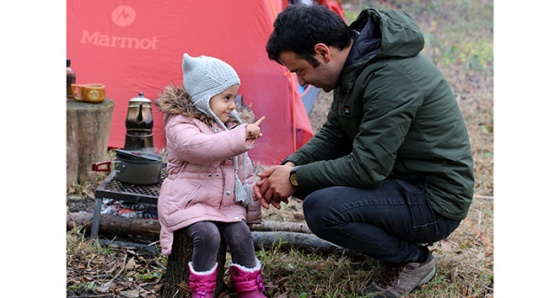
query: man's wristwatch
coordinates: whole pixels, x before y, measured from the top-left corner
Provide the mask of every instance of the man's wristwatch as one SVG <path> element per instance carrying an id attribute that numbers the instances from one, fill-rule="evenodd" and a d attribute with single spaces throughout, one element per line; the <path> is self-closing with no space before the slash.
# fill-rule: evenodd
<path id="1" fill-rule="evenodd" d="M 290 184 L 295 188 L 297 188 L 299 184 L 298 185 L 297 178 L 297 172 L 296 174 L 297 168 L 300 166 L 296 166 L 290 171 L 289 180 Z"/>

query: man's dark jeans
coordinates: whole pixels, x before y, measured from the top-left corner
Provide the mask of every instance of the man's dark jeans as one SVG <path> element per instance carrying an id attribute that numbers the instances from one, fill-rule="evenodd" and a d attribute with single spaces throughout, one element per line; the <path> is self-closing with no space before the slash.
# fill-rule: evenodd
<path id="1" fill-rule="evenodd" d="M 319 237 L 340 246 L 354 250 L 370 256 L 380 261 L 393 264 L 404 264 L 417 261 L 421 253 L 420 243 L 431 243 L 444 239 L 459 226 L 460 221 L 446 219 L 433 211 L 425 190 L 403 181 L 394 179 L 385 181 L 376 189 L 364 189 L 339 186 L 326 188 L 315 191 L 306 196 L 303 203 L 304 216 L 311 231 Z"/>

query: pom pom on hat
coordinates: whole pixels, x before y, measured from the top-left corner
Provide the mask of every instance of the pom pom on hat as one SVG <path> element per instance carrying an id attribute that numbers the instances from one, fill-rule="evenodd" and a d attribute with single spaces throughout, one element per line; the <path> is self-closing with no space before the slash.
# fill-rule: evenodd
<path id="1" fill-rule="evenodd" d="M 240 85 L 240 80 L 235 70 L 230 65 L 223 61 L 213 57 L 206 56 L 192 57 L 185 53 L 183 56 L 182 68 L 183 72 L 183 83 L 185 90 L 191 98 L 193 103 L 197 109 L 206 114 L 211 116 L 219 121 L 218 117 L 210 110 L 209 102 L 212 97 L 224 91 L 235 84 Z"/>

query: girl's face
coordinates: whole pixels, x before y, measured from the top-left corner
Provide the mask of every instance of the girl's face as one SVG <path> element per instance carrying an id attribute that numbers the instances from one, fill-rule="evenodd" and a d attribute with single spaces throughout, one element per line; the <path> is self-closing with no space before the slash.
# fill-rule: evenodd
<path id="1" fill-rule="evenodd" d="M 239 85 L 233 85 L 224 91 L 214 96 L 210 99 L 209 104 L 210 108 L 214 113 L 223 123 L 227 122 L 231 113 L 235 109 L 235 105 L 234 101 L 235 97 L 238 93 Z"/>

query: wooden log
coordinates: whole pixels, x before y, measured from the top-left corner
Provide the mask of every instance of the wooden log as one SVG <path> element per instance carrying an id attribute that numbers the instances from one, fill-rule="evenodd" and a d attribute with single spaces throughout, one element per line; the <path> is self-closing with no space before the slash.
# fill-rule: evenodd
<path id="1" fill-rule="evenodd" d="M 99 232 L 102 232 L 114 235 L 127 234 L 147 236 L 158 236 L 160 228 L 159 220 L 155 219 L 128 218 L 116 215 L 102 214 L 100 217 Z M 305 222 L 300 223 L 292 222 L 262 221 L 262 223 L 253 225 L 252 231 L 281 231 L 312 234 Z M 67 228 L 70 229 L 75 225 L 79 226 L 90 232 L 93 219 L 93 214 L 89 213 L 69 213 L 67 217 Z"/>
<path id="2" fill-rule="evenodd" d="M 255 224 L 252 229 L 255 231 L 282 231 L 302 233 L 312 233 L 305 222 L 289 222 L 267 221 L 263 220 L 261 224 Z"/>
<path id="3" fill-rule="evenodd" d="M 103 232 L 114 235 L 123 235 L 127 234 L 147 236 L 159 237 L 160 229 L 161 227 L 159 221 L 155 219 L 127 218 L 120 215 L 100 214 L 99 232 Z M 71 229 L 76 225 L 83 228 L 87 232 L 91 232 L 91 228 L 93 220 L 93 213 L 69 213 L 67 216 L 67 228 Z"/>
<path id="4" fill-rule="evenodd" d="M 190 273 L 188 267 L 188 263 L 192 258 L 192 240 L 183 228 L 174 233 L 174 237 L 171 254 L 168 258 L 166 272 L 162 279 L 162 287 L 159 297 L 167 298 L 182 297 L 190 297 L 191 293 L 188 282 Z M 217 256 L 218 266 L 216 284 L 217 285 L 214 293 L 214 297 L 219 297 L 222 292 L 226 291 L 226 287 L 224 279 L 226 255 L 226 247 L 225 241 L 222 237 L 221 245 Z"/>
<path id="5" fill-rule="evenodd" d="M 332 243 L 317 237 L 313 234 L 278 231 L 274 231 L 270 232 L 252 232 L 255 245 L 259 245 L 263 247 L 276 247 L 285 248 L 289 247 L 301 250 L 311 250 L 324 253 L 329 253 L 345 251 L 345 249 Z M 351 253 L 349 250 L 347 253 Z"/>
<path id="6" fill-rule="evenodd" d="M 107 153 L 110 130 L 114 105 L 113 101 L 105 98 L 104 102 L 95 104 L 91 103 L 82 102 L 71 99 L 67 103 L 67 186 L 71 186 L 75 183 L 80 183 L 93 180 L 97 173 L 91 171 L 91 164 L 97 162 L 104 161 Z"/>
<path id="7" fill-rule="evenodd" d="M 264 221 L 262 225 L 254 225 L 253 229 L 258 226 L 261 231 L 252 231 L 254 242 L 256 248 L 271 247 L 293 248 L 303 250 L 312 250 L 325 253 L 331 253 L 336 251 L 351 255 L 355 253 L 321 239 L 313 234 L 304 232 L 293 232 L 293 229 L 307 230 L 301 227 L 302 223 L 286 222 Z M 128 218 L 116 215 L 111 215 L 103 214 L 100 219 L 99 232 L 112 235 L 127 234 L 148 236 L 152 236 L 156 239 L 159 237 L 160 225 L 158 220 L 152 219 L 146 219 Z M 69 213 L 67 219 L 67 228 L 70 229 L 76 225 L 84 228 L 87 232 L 91 230 L 91 224 L 94 216 L 90 213 Z M 266 231 L 265 228 L 272 228 L 274 231 Z M 281 231 L 285 229 L 289 231 Z"/>

